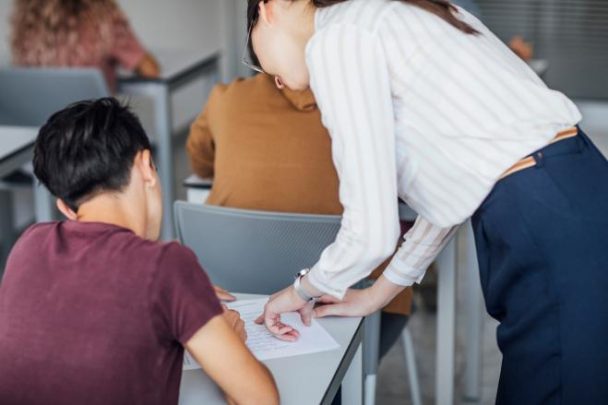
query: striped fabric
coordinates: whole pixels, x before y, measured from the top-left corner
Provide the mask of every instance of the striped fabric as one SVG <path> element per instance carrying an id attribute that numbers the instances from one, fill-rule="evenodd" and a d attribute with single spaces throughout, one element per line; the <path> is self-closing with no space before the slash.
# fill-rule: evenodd
<path id="1" fill-rule="evenodd" d="M 392 0 L 352 0 L 316 11 L 314 36 L 307 45 L 306 56 L 311 78 L 311 85 L 332 140 L 334 162 L 340 178 L 340 198 L 344 208 L 342 228 L 335 242 L 326 249 L 310 274 L 309 282 L 324 292 L 340 297 L 351 284 L 364 277 L 394 251 L 398 236 L 397 196 L 418 212 L 419 217 L 384 275 L 391 282 L 405 286 L 421 281 L 426 269 L 454 233 L 455 227 L 469 218 L 489 193 L 501 174 L 521 158 L 545 145 L 560 131 L 578 124 L 581 117 L 575 105 L 564 95 L 547 87 L 526 64 L 517 57 L 474 16 L 459 8 L 460 17 L 481 32 L 478 36 L 464 34 L 430 13 L 411 5 Z"/>

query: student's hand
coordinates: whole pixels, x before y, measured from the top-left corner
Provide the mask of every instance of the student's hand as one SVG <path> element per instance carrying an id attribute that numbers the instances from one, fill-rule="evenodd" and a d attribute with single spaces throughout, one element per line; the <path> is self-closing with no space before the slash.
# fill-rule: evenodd
<path id="1" fill-rule="evenodd" d="M 226 290 L 219 286 L 215 285 L 213 287 L 216 295 L 219 300 L 224 301 L 231 302 L 236 300 L 236 297 L 232 295 Z"/>
<path id="2" fill-rule="evenodd" d="M 223 305 L 224 309 L 224 317 L 228 323 L 230 327 L 234 330 L 243 342 L 246 342 L 247 338 L 247 334 L 245 329 L 245 325 L 238 312 L 230 309 Z"/>
<path id="3" fill-rule="evenodd" d="M 271 333 L 276 337 L 281 340 L 293 342 L 299 338 L 299 332 L 291 326 L 281 322 L 281 314 L 289 312 L 299 312 L 303 323 L 308 327 L 311 322 L 313 313 L 314 301 L 307 302 L 300 298 L 293 287 L 291 286 L 271 296 L 265 306 L 264 313 L 254 321 L 258 324 L 264 324 Z"/>

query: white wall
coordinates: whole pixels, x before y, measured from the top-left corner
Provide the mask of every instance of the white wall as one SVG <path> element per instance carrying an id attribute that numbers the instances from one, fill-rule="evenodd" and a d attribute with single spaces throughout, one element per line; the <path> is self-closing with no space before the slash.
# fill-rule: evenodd
<path id="1" fill-rule="evenodd" d="M 224 81 L 234 77 L 240 69 L 240 52 L 245 30 L 245 0 L 117 0 L 128 16 L 137 34 L 146 46 L 153 47 L 194 50 L 207 53 L 212 50 L 221 50 L 224 56 L 222 68 Z M 0 60 L 6 60 L 9 50 L 8 40 L 9 36 L 9 18 L 12 0 L 0 0 L 0 56 Z"/>

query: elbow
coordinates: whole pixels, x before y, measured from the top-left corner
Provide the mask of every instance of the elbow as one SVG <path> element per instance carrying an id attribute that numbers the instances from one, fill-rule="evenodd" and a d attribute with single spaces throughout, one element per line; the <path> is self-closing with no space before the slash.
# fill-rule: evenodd
<path id="1" fill-rule="evenodd" d="M 278 391 L 275 386 L 274 391 L 262 400 L 259 404 L 280 405 L 280 399 Z"/>
<path id="2" fill-rule="evenodd" d="M 214 175 L 214 169 L 213 165 L 208 164 L 194 161 L 193 160 L 191 166 L 194 174 L 202 179 L 213 179 Z"/>
<path id="3" fill-rule="evenodd" d="M 392 255 L 394 254 L 396 246 L 396 241 L 391 240 L 384 243 L 369 243 L 363 255 L 362 262 L 365 262 L 365 267 L 370 269 L 374 269 L 380 265 L 384 261 Z"/>
<path id="4" fill-rule="evenodd" d="M 279 392 L 274 379 L 270 371 L 266 369 L 268 380 L 267 386 L 265 394 L 259 403 L 259 404 L 280 405 L 280 399 Z"/>
<path id="5" fill-rule="evenodd" d="M 278 391 L 275 386 L 274 390 L 270 390 L 266 393 L 256 398 L 248 398 L 247 404 L 256 405 L 280 405 L 280 399 Z"/>
<path id="6" fill-rule="evenodd" d="M 397 247 L 398 240 L 400 235 L 399 227 L 395 227 L 394 229 L 387 230 L 385 229 L 380 232 L 375 233 L 376 236 L 372 236 L 365 241 L 365 248 L 362 250 L 365 252 L 363 260 L 367 265 L 368 268 L 375 268 L 388 258 L 394 254 Z M 370 235 L 374 235 L 372 232 Z"/>
<path id="7" fill-rule="evenodd" d="M 254 393 L 248 395 L 246 401 L 242 404 L 261 405 L 280 405 L 280 397 L 276 383 L 271 373 L 266 366 L 263 366 L 264 370 L 264 377 L 258 386 L 260 388 Z"/>

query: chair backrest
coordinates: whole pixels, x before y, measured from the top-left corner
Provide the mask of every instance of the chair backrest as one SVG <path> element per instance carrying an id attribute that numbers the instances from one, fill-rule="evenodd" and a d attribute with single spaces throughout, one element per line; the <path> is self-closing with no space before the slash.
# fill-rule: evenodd
<path id="1" fill-rule="evenodd" d="M 100 71 L 94 68 L 21 68 L 12 67 L 0 69 L 0 125 L 25 126 L 37 127 L 42 125 L 48 118 L 53 113 L 76 101 L 105 97 L 110 95 L 107 85 Z"/>
<path id="2" fill-rule="evenodd" d="M 194 251 L 200 263 L 214 283 L 234 292 L 244 293 L 271 294 L 289 285 L 298 271 L 315 264 L 325 247 L 333 242 L 340 227 L 341 218 L 337 216 L 290 214 L 244 210 L 176 201 L 174 208 L 174 214 L 177 234 L 182 243 Z"/>

